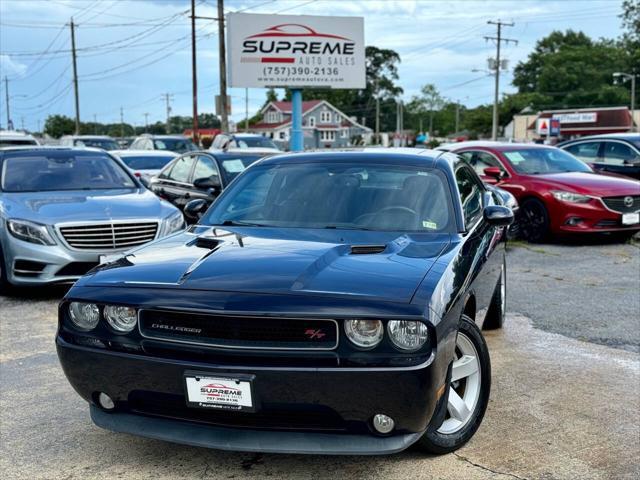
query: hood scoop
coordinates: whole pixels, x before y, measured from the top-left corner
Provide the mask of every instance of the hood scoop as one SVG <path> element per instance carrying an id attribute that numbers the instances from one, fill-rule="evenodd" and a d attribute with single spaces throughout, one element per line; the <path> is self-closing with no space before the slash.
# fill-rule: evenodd
<path id="1" fill-rule="evenodd" d="M 350 254 L 354 255 L 373 254 L 377 254 L 381 253 L 386 249 L 386 245 L 352 245 Z"/>

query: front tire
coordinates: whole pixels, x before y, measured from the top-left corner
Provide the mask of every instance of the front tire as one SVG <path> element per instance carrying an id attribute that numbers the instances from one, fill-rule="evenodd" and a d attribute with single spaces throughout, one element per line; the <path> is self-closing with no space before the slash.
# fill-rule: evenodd
<path id="1" fill-rule="evenodd" d="M 526 240 L 530 242 L 537 243 L 541 242 L 547 239 L 549 235 L 549 216 L 546 208 L 543 202 L 534 198 L 530 198 L 521 205 L 519 213 L 520 218 L 518 228 L 520 235 Z"/>
<path id="2" fill-rule="evenodd" d="M 457 450 L 470 440 L 480 426 L 488 404 L 491 385 L 491 373 L 490 358 L 487 346 L 480 330 L 473 320 L 464 314 L 461 318 L 458 332 L 446 407 L 447 411 L 440 425 L 430 425 L 426 432 L 416 444 L 419 448 L 429 453 L 438 454 L 445 454 Z"/>

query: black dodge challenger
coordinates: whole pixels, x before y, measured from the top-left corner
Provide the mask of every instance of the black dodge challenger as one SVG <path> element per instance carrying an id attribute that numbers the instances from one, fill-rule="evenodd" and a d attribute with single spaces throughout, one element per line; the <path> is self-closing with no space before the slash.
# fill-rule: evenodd
<path id="1" fill-rule="evenodd" d="M 186 208 L 203 216 L 189 229 L 138 248 L 95 268 L 73 286 L 59 306 L 58 355 L 69 382 L 90 405 L 91 417 L 98 427 L 185 444 L 240 451 L 345 454 L 381 454 L 398 452 L 414 444 L 431 453 L 446 453 L 457 449 L 472 437 L 482 421 L 490 393 L 490 358 L 480 328 L 499 328 L 503 322 L 506 296 L 505 230 L 514 217 L 499 195 L 485 187 L 472 169 L 454 154 L 440 152 L 383 150 L 284 155 L 263 159 L 244 171 L 205 213 L 202 200 L 193 200 Z"/>

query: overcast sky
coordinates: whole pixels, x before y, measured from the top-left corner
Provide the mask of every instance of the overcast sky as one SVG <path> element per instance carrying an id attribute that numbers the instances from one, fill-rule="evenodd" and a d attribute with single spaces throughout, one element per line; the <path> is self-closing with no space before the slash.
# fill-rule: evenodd
<path id="1" fill-rule="evenodd" d="M 72 15 L 78 26 L 76 31 L 81 121 L 118 122 L 122 106 L 126 122 L 144 126 L 146 112 L 150 123 L 167 118 L 162 94 L 171 93 L 173 114 L 191 115 L 191 66 L 189 0 L 0 0 L 0 74 L 9 78 L 11 116 L 16 126 L 33 130 L 51 113 L 74 115 L 71 65 L 69 20 Z M 399 83 L 404 89 L 407 101 L 423 84 L 434 83 L 445 96 L 471 106 L 492 102 L 494 80 L 472 69 L 486 69 L 487 58 L 495 54 L 495 45 L 482 39 L 486 35 L 495 35 L 495 28 L 486 21 L 499 19 L 516 23 L 514 27 L 504 27 L 504 36 L 518 40 L 518 45 L 505 46 L 502 53 L 509 61 L 509 70 L 502 78 L 501 92 L 512 92 L 511 71 L 518 61 L 525 59 L 538 40 L 554 30 L 581 30 L 593 37 L 615 38 L 621 34 L 620 20 L 621 0 L 570 1 L 530 0 L 457 1 L 380 0 L 225 0 L 225 10 L 258 13 L 364 16 L 366 45 L 395 49 L 401 56 Z M 197 20 L 199 112 L 212 112 L 218 87 L 218 43 L 216 21 Z M 244 89 L 231 89 L 233 120 L 244 118 Z M 216 0 L 197 0 L 197 16 L 216 17 Z M 264 90 L 249 89 L 249 113 L 254 113 L 264 101 Z M 0 100 L 0 125 L 6 126 L 6 103 L 3 83 Z"/>

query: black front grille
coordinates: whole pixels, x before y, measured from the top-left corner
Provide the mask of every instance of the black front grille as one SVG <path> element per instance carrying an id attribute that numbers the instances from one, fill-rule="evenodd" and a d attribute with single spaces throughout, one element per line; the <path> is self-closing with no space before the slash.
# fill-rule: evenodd
<path id="1" fill-rule="evenodd" d="M 607 207 L 612 210 L 617 212 L 624 213 L 630 213 L 640 211 L 640 195 L 636 195 L 634 196 L 606 197 L 605 196 L 602 200 Z"/>
<path id="2" fill-rule="evenodd" d="M 129 394 L 128 401 L 129 409 L 140 414 L 163 417 L 229 427 L 259 429 L 326 431 L 340 431 L 346 429 L 346 423 L 337 412 L 327 407 L 315 406 L 263 404 L 257 412 L 251 413 L 192 408 L 186 406 L 186 402 L 184 396 L 141 391 L 134 391 Z"/>
<path id="3" fill-rule="evenodd" d="M 617 227 L 621 226 L 618 220 L 602 220 L 598 222 L 597 222 L 595 226 L 597 228 L 604 228 Z"/>
<path id="4" fill-rule="evenodd" d="M 149 338 L 220 347 L 254 349 L 304 349 L 327 350 L 335 348 L 338 342 L 337 324 L 334 320 L 293 318 L 253 317 L 206 314 L 195 312 L 175 312 L 159 310 L 141 310 L 139 320 L 140 331 L 143 336 Z"/>

